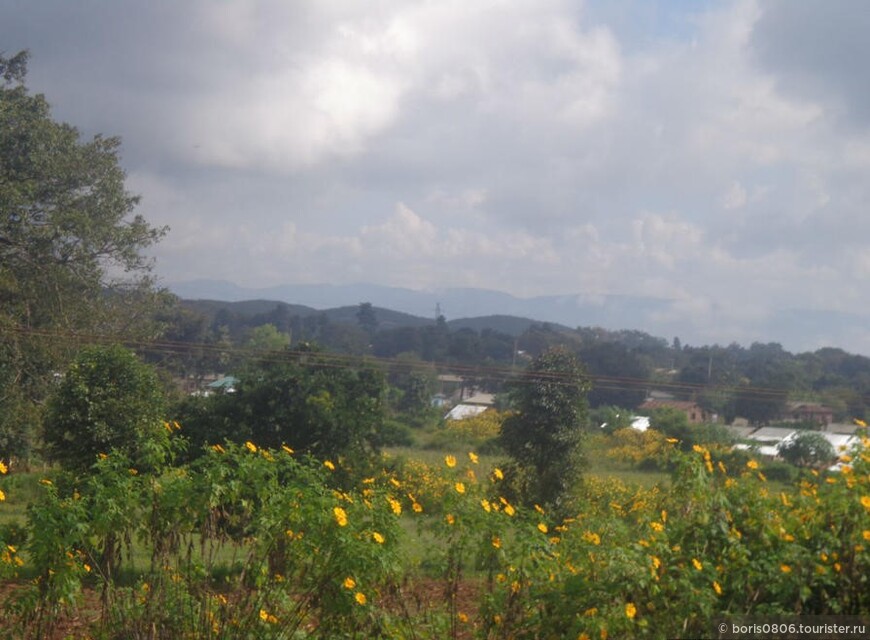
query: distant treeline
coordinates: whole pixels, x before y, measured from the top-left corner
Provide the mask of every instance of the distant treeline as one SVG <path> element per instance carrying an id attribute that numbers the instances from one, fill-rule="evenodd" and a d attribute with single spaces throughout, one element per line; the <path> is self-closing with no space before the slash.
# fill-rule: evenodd
<path id="1" fill-rule="evenodd" d="M 256 328 L 271 325 L 289 346 L 312 342 L 333 353 L 409 359 L 449 366 L 478 367 L 485 382 L 487 368 L 520 367 L 552 346 L 563 345 L 577 354 L 596 383 L 589 397 L 591 406 L 614 405 L 634 409 L 653 388 L 671 393 L 675 398 L 694 401 L 727 420 L 739 415 L 757 423 L 774 421 L 784 412 L 788 400 L 820 403 L 834 410 L 835 421 L 865 416 L 870 405 L 870 358 L 831 348 L 793 355 L 778 344 L 688 346 L 675 337 L 671 341 L 634 330 L 611 331 L 596 327 L 571 328 L 507 316 L 486 317 L 483 329 L 484 319 L 448 322 L 442 317 L 430 320 L 375 307 L 367 303 L 323 311 L 275 302 L 224 303 L 184 301 L 165 317 L 166 339 L 198 345 L 211 345 L 226 348 L 226 356 L 214 349 L 192 350 L 172 364 L 180 375 L 197 375 L 232 367 L 232 349 L 255 346 Z"/>

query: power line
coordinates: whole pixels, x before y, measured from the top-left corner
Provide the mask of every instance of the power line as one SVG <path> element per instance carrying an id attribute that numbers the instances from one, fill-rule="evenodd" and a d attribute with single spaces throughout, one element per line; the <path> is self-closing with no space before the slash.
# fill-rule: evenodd
<path id="1" fill-rule="evenodd" d="M 511 366 L 475 365 L 441 362 L 411 361 L 367 355 L 343 354 L 325 351 L 313 351 L 288 349 L 277 351 L 211 343 L 138 338 L 108 334 L 89 334 L 67 331 L 43 330 L 19 326 L 7 327 L 12 333 L 31 338 L 61 341 L 71 345 L 104 344 L 121 344 L 139 352 L 169 356 L 218 356 L 253 359 L 271 363 L 291 362 L 305 366 L 325 368 L 354 368 L 367 367 L 400 368 L 418 372 L 444 371 L 469 378 L 483 378 L 496 381 L 518 383 L 547 382 L 557 384 L 575 384 L 571 376 L 557 372 L 533 372 L 517 369 Z M 682 394 L 719 393 L 739 395 L 749 399 L 779 399 L 796 390 L 748 385 L 739 386 L 705 385 L 700 383 L 655 381 L 643 378 L 587 374 L 587 378 L 594 389 L 609 391 L 648 391 L 652 389 Z"/>

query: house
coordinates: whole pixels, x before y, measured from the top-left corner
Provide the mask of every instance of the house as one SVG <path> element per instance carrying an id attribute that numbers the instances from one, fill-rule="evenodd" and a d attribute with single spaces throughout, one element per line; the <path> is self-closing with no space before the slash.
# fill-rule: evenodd
<path id="1" fill-rule="evenodd" d="M 833 410 L 822 405 L 816 404 L 799 402 L 801 403 L 791 403 L 788 408 L 788 414 L 790 419 L 799 422 L 811 422 L 823 425 L 827 425 L 833 423 Z"/>
<path id="2" fill-rule="evenodd" d="M 693 425 L 710 421 L 710 417 L 706 411 L 695 402 L 674 400 L 652 399 L 648 399 L 638 407 L 639 412 L 648 413 L 653 410 L 663 408 L 673 408 L 685 412 L 689 423 Z"/>
<path id="3" fill-rule="evenodd" d="M 454 407 L 446 414 L 445 419 L 452 420 L 460 420 L 478 415 L 488 409 L 493 407 L 495 398 L 493 394 L 485 393 L 477 393 Z"/>

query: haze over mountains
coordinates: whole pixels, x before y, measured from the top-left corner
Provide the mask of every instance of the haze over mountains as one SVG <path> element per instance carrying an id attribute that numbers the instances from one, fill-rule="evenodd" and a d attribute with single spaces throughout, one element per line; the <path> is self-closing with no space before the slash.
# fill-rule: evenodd
<path id="1" fill-rule="evenodd" d="M 680 308 L 686 302 L 653 297 L 581 294 L 524 298 L 493 290 L 462 288 L 448 288 L 424 291 L 368 284 L 336 285 L 289 284 L 262 288 L 242 287 L 224 280 L 191 280 L 167 285 L 172 292 L 185 299 L 205 299 L 232 302 L 247 300 L 271 300 L 323 309 L 356 305 L 362 302 L 423 318 L 434 319 L 438 309 L 448 321 L 498 315 L 560 324 L 573 328 L 580 326 L 599 326 L 610 330 L 633 329 L 670 339 L 677 335 L 684 344 L 700 345 L 716 342 L 681 317 Z M 777 342 L 792 352 L 811 351 L 828 346 L 841 348 L 852 353 L 870 354 L 864 319 L 856 314 L 813 311 L 795 307 L 757 318 L 751 333 L 735 328 L 731 341 L 746 345 L 755 342 Z M 711 309 L 711 322 L 716 322 L 716 309 Z M 716 326 L 716 334 L 722 335 L 722 326 Z"/>

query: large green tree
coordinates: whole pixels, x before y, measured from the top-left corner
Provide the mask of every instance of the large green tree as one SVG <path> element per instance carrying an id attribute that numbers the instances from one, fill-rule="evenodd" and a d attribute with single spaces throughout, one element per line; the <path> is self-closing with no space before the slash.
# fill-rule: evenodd
<path id="1" fill-rule="evenodd" d="M 582 460 L 581 439 L 587 421 L 589 381 L 582 364 L 571 351 L 556 347 L 546 351 L 533 361 L 520 377 L 510 385 L 509 396 L 516 413 L 502 423 L 500 438 L 501 444 L 527 479 L 526 497 L 529 502 L 557 504 L 578 474 Z"/>
<path id="2" fill-rule="evenodd" d="M 53 120 L 45 96 L 29 92 L 25 84 L 28 53 L 22 52 L 9 58 L 0 56 L 0 457 L 26 457 L 36 435 L 41 410 L 52 376 L 63 369 L 72 352 L 70 334 L 152 332 L 156 327 L 148 325 L 149 311 L 159 298 L 149 277 L 150 264 L 142 251 L 161 237 L 166 230 L 152 227 L 139 215 L 132 214 L 139 199 L 124 190 L 125 175 L 119 164 L 119 139 L 98 135 L 84 142 L 75 127 Z"/>

